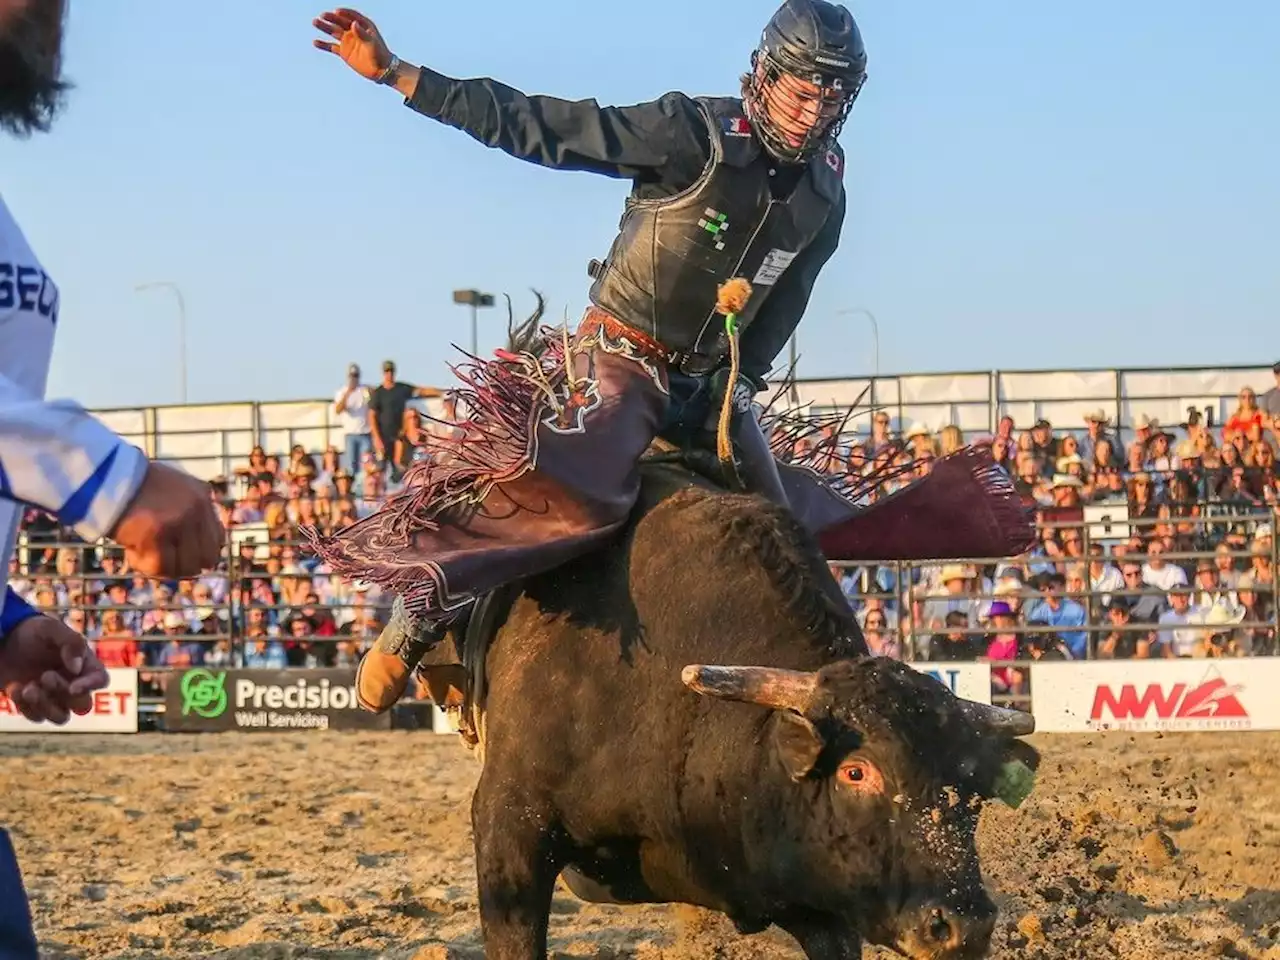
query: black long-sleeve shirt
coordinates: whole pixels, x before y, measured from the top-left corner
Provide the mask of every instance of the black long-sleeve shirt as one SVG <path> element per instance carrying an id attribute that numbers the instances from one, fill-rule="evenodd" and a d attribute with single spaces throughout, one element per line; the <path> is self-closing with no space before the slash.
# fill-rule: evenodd
<path id="1" fill-rule="evenodd" d="M 590 172 L 633 181 L 633 195 L 647 200 L 668 197 L 687 189 L 699 178 L 710 156 L 711 147 L 706 125 L 695 101 L 681 92 L 669 92 L 658 99 L 629 106 L 601 107 L 595 99 L 571 101 L 540 95 L 529 95 L 489 78 L 456 80 L 422 67 L 414 94 L 404 102 L 417 112 L 461 130 L 485 145 L 498 148 L 518 159 L 555 169 Z M 844 192 L 821 231 L 786 269 L 742 337 L 742 372 L 761 382 L 789 340 L 805 310 L 819 272 L 837 249 L 846 209 Z M 780 168 L 775 181 L 780 189 L 791 189 L 801 168 Z"/>

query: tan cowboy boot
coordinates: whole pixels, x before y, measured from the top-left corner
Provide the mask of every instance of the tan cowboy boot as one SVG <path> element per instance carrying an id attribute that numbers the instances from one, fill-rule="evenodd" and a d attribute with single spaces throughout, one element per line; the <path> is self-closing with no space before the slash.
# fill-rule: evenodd
<path id="1" fill-rule="evenodd" d="M 363 710 L 381 714 L 395 705 L 406 692 L 414 670 L 420 661 L 447 633 L 447 623 L 417 622 L 405 611 L 401 597 L 394 601 L 389 621 L 375 643 L 358 663 L 355 682 L 358 702 Z"/>

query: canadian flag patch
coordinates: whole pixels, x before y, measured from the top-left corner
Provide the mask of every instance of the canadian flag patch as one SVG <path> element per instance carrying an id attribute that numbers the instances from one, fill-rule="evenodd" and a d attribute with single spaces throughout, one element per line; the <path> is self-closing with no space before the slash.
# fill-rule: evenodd
<path id="1" fill-rule="evenodd" d="M 730 136 L 747 137 L 751 136 L 752 130 L 749 121 L 744 117 L 726 117 L 723 121 L 723 128 L 725 133 Z"/>
<path id="2" fill-rule="evenodd" d="M 827 151 L 825 159 L 828 166 L 839 175 L 842 170 L 842 159 L 835 150 Z"/>

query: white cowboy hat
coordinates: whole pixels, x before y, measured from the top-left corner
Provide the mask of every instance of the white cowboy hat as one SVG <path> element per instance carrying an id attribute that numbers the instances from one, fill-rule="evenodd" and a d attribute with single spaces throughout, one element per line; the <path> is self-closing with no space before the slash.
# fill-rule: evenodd
<path id="1" fill-rule="evenodd" d="M 1083 465 L 1083 460 L 1079 454 L 1072 454 L 1068 456 L 1063 456 L 1058 458 L 1055 465 L 1057 474 L 1065 474 L 1071 465 Z"/>
<path id="2" fill-rule="evenodd" d="M 1243 621 L 1246 614 L 1245 607 L 1219 602 L 1206 609 L 1200 609 L 1188 615 L 1188 623 L 1205 626 L 1216 627 L 1235 625 Z"/>
<path id="3" fill-rule="evenodd" d="M 967 566 L 960 564 L 949 564 L 942 567 L 939 575 L 938 582 L 945 583 L 950 580 L 957 579 L 968 579 L 974 575 Z"/>

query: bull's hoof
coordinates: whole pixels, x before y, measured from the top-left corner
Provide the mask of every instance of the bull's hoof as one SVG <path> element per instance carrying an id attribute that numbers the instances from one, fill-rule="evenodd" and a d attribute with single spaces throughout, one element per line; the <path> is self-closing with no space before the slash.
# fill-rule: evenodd
<path id="1" fill-rule="evenodd" d="M 355 686 L 357 701 L 360 707 L 368 712 L 379 714 L 386 712 L 399 701 L 406 691 L 412 676 L 412 669 L 400 656 L 382 652 L 375 646 L 366 653 L 357 666 Z"/>

